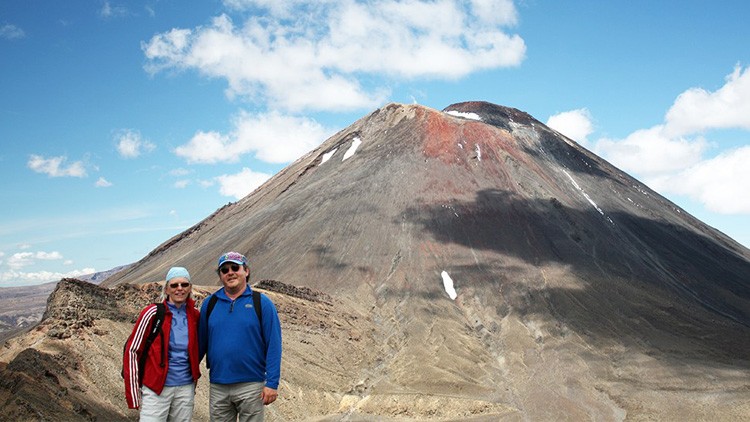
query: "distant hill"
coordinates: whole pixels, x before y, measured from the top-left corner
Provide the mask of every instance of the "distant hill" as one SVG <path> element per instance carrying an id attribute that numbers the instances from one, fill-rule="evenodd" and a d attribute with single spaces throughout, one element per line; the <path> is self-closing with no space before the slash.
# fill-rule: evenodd
<path id="1" fill-rule="evenodd" d="M 55 288 L 58 281 L 35 285 L 12 287 L 0 287 L 0 344 L 9 338 L 28 329 L 40 321 L 44 312 L 49 295 Z M 110 270 L 80 276 L 79 279 L 94 284 L 99 284 L 108 277 L 121 270 L 130 267 L 125 265 L 116 267 Z"/>
<path id="2" fill-rule="evenodd" d="M 58 282 L 43 283 L 45 284 L 16 287 L 10 287 L 0 288 L 0 344 L 8 338 L 31 327 L 40 321 L 46 307 L 47 298 L 54 289 Z"/>
<path id="3" fill-rule="evenodd" d="M 93 284 L 99 285 L 100 284 L 109 277 L 119 272 L 128 268 L 134 264 L 128 264 L 126 265 L 118 266 L 109 270 L 105 271 L 97 272 L 76 277 L 77 279 L 89 282 Z"/>

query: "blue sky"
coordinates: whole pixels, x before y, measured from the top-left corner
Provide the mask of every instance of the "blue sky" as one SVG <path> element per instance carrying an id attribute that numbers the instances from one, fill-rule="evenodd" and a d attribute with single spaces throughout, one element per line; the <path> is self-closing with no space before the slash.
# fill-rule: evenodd
<path id="1" fill-rule="evenodd" d="M 455 102 L 481 100 L 521 109 L 563 133 L 645 183 L 708 224 L 750 247 L 750 54 L 750 1 L 709 2 L 486 0 L 281 1 L 274 0 L 180 1 L 71 1 L 8 0 L 0 3 L 0 227 L 0 287 L 40 283 L 111 268 L 138 260 L 166 240 L 237 199 L 342 128 L 388 102 L 419 103 L 439 110 Z"/>

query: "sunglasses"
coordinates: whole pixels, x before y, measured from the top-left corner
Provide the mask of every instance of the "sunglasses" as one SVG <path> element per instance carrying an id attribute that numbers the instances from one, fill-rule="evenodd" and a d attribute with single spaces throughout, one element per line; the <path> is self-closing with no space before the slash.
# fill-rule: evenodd
<path id="1" fill-rule="evenodd" d="M 190 286 L 190 283 L 188 282 L 184 282 L 180 283 L 172 283 L 168 285 L 173 289 L 175 289 L 179 287 L 186 288 Z"/>
<path id="2" fill-rule="evenodd" d="M 237 264 L 230 264 L 232 265 L 223 266 L 220 268 L 220 272 L 223 274 L 228 274 L 231 267 L 231 271 L 236 272 L 238 272 L 240 268 L 241 267 Z"/>

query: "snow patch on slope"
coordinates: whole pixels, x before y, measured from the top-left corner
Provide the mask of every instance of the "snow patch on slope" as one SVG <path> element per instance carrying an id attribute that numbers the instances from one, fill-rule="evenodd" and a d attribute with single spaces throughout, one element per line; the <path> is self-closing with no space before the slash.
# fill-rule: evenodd
<path id="1" fill-rule="evenodd" d="M 352 156 L 353 156 L 357 149 L 360 145 L 362 141 L 359 137 L 355 137 L 353 140 L 352 144 L 345 154 L 342 160 L 343 161 L 344 161 Z"/>
<path id="2" fill-rule="evenodd" d="M 611 223 L 614 224 L 614 223 L 594 201 L 590 197 L 577 183 L 567 171 L 563 170 L 563 171 L 568 177 L 571 181 L 574 187 L 581 192 L 587 201 L 603 216 Z"/>
<path id="3" fill-rule="evenodd" d="M 321 165 L 326 162 L 337 152 L 338 148 L 336 148 L 324 154 L 323 155 L 320 165 Z"/>
<path id="4" fill-rule="evenodd" d="M 446 271 L 442 271 L 441 275 L 442 277 L 444 288 L 446 292 L 452 300 L 455 300 L 457 296 L 457 293 L 454 287 L 454 283 L 450 276 Z"/>
<path id="5" fill-rule="evenodd" d="M 448 114 L 458 117 L 474 120 L 482 121 L 481 117 L 475 113 L 460 112 L 458 111 L 451 110 L 446 112 Z"/>

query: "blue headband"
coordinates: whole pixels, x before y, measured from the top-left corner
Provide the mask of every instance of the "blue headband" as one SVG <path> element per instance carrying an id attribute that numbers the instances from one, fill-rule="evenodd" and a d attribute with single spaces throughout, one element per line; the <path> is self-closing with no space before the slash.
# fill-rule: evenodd
<path id="1" fill-rule="evenodd" d="M 186 278 L 189 282 L 190 280 L 190 276 L 187 269 L 183 267 L 172 267 L 168 272 L 166 277 L 166 281 L 169 282 L 171 279 L 176 278 Z"/>

